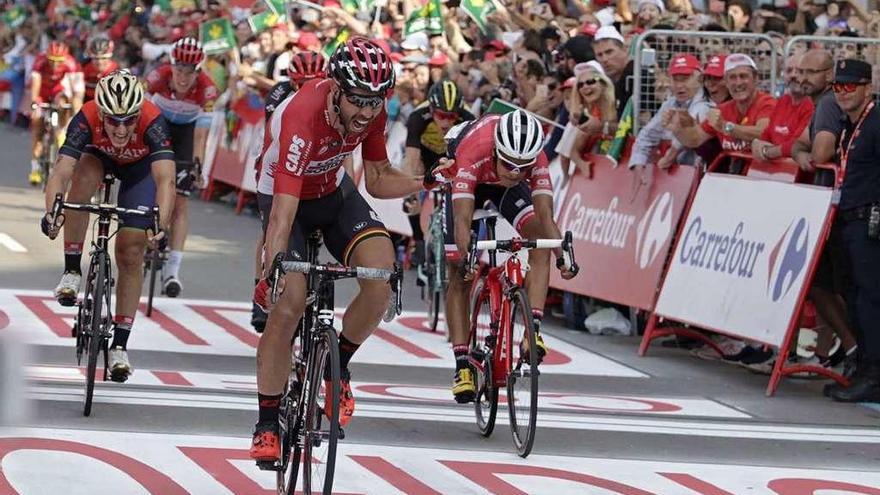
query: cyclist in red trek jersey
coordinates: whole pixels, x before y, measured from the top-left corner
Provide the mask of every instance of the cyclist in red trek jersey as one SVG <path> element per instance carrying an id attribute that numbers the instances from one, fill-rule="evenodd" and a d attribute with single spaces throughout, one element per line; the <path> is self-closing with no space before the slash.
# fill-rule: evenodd
<path id="1" fill-rule="evenodd" d="M 209 77 L 199 68 L 206 57 L 201 43 L 193 38 L 182 38 L 173 45 L 171 52 L 171 63 L 161 66 L 146 76 L 148 98 L 159 107 L 170 128 L 173 149 L 177 163 L 177 194 L 171 220 L 168 260 L 163 265 L 161 277 L 163 293 L 170 297 L 177 297 L 184 289 L 179 275 L 188 229 L 188 197 L 197 185 L 192 176 L 194 157 L 203 162 L 207 129 L 210 124 L 210 116 L 205 113 L 212 111 L 214 103 L 218 96 L 218 90 Z"/>
<path id="2" fill-rule="evenodd" d="M 307 236 L 318 229 L 322 232 L 325 245 L 334 258 L 345 265 L 393 269 L 394 250 L 388 233 L 378 216 L 368 205 L 342 167 L 343 161 L 358 145 L 362 145 L 366 189 L 376 198 L 401 198 L 423 188 L 422 178 L 407 175 L 391 167 L 386 154 L 384 131 L 386 123 L 385 101 L 396 80 L 389 54 L 371 40 L 354 38 L 341 45 L 329 60 L 329 79 L 309 81 L 293 96 L 283 101 L 274 112 L 266 130 L 258 192 L 272 197 L 270 214 L 263 216 L 266 229 L 264 255 L 266 276 L 277 253 L 295 257 L 304 252 Z M 279 457 L 278 406 L 290 369 L 292 336 L 305 307 L 306 280 L 302 274 L 288 273 L 283 280 L 283 290 L 278 302 L 271 311 L 257 350 L 259 418 L 250 451 L 251 459 L 271 462 Z M 360 291 L 346 310 L 339 340 L 340 364 L 342 375 L 339 420 L 344 427 L 354 412 L 348 365 L 354 353 L 376 328 L 389 302 L 391 288 L 387 282 L 359 280 Z M 254 289 L 254 302 L 269 310 L 269 283 L 264 277 Z"/>
<path id="3" fill-rule="evenodd" d="M 119 69 L 118 63 L 112 59 L 114 48 L 114 44 L 112 40 L 102 36 L 94 38 L 90 41 L 86 51 L 89 61 L 83 65 L 83 72 L 85 84 L 85 101 L 91 101 L 94 97 L 95 89 L 99 80 L 105 76 Z"/>
<path id="4" fill-rule="evenodd" d="M 118 271 L 113 336 L 109 352 L 109 367 L 112 381 L 124 382 L 133 371 L 127 352 L 127 344 L 140 298 L 143 278 L 143 260 L 146 244 L 160 242 L 169 223 L 168 214 L 174 201 L 174 171 L 173 156 L 167 123 L 156 106 L 144 100 L 143 84 L 128 71 L 117 71 L 101 79 L 97 86 L 95 99 L 83 105 L 68 127 L 65 141 L 47 184 L 45 194 L 47 212 L 51 212 L 56 194 L 67 192 L 66 201 L 78 203 L 88 202 L 101 183 L 105 173 L 112 172 L 120 182 L 118 206 L 147 211 L 157 204 L 160 209 L 159 232 L 145 232 L 153 226 L 152 217 L 122 216 L 119 221 L 121 227 L 115 237 L 115 259 Z M 64 274 L 54 294 L 62 306 L 74 306 L 81 281 L 81 258 L 89 217 L 88 213 L 69 211 L 64 226 Z M 46 213 L 41 222 L 41 230 L 52 239 L 59 233 L 50 213 Z"/>
<path id="5" fill-rule="evenodd" d="M 453 208 L 447 209 L 446 246 L 449 284 L 446 296 L 446 313 L 456 365 L 452 390 L 458 403 L 473 402 L 476 392 L 473 373 L 468 363 L 469 311 L 467 300 L 472 275 L 461 272 L 468 253 L 474 210 L 490 201 L 502 216 L 525 238 L 562 238 L 553 216 L 553 193 L 547 157 L 542 150 L 544 135 L 540 122 L 528 112 L 517 110 L 501 116 L 488 115 L 474 122 L 461 124 L 446 136 L 450 142 L 448 152 L 454 159 L 454 165 L 443 172 L 453 180 L 447 201 Z M 530 250 L 528 259 L 530 268 L 526 278 L 526 285 L 535 325 L 539 359 L 543 358 L 547 349 L 539 332 L 549 282 L 550 258 L 548 250 Z M 556 264 L 566 280 L 576 275 L 571 262 L 558 247 L 555 251 L 557 257 Z"/>
<path id="6" fill-rule="evenodd" d="M 72 111 L 62 112 L 56 133 L 65 128 L 70 117 L 79 110 L 82 105 L 85 89 L 80 65 L 70 53 L 67 45 L 59 41 L 52 41 L 44 54 L 39 55 L 34 62 L 31 72 L 31 98 L 34 105 L 31 116 L 32 142 L 32 156 L 29 182 L 33 185 L 40 185 L 45 178 L 40 171 L 39 159 L 43 151 L 42 141 L 43 131 L 43 110 L 36 105 L 43 103 L 58 105 L 72 104 Z"/>

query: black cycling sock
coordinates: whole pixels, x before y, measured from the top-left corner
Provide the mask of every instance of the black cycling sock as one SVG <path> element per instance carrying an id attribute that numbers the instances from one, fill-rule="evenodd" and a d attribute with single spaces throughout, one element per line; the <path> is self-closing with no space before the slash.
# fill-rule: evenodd
<path id="1" fill-rule="evenodd" d="M 468 362 L 469 350 L 468 345 L 453 345 L 453 352 L 455 357 L 456 367 L 456 371 L 468 368 L 469 364 Z"/>
<path id="2" fill-rule="evenodd" d="M 259 413 L 259 422 L 278 422 L 280 400 L 282 396 L 281 394 L 273 395 L 267 395 L 258 393 Z"/>
<path id="3" fill-rule="evenodd" d="M 113 338 L 110 348 L 118 348 L 127 349 L 127 342 L 131 332 L 132 324 L 129 322 L 124 322 L 118 321 L 114 323 Z"/>
<path id="4" fill-rule="evenodd" d="M 360 346 L 360 344 L 356 344 L 347 339 L 344 335 L 340 335 L 339 340 L 340 362 L 340 370 L 346 370 L 352 357 Z"/>
<path id="5" fill-rule="evenodd" d="M 424 240 L 424 235 L 421 224 L 421 219 L 420 215 L 408 215 L 408 220 L 412 230 L 412 238 L 417 241 L 421 241 Z"/>
<path id="6" fill-rule="evenodd" d="M 255 278 L 254 281 L 254 286 L 258 285 L 260 280 L 259 278 Z"/>
<path id="7" fill-rule="evenodd" d="M 544 311 L 539 309 L 532 309 L 532 318 L 535 325 L 536 332 L 540 332 L 540 327 L 542 323 L 544 315 Z"/>
<path id="8" fill-rule="evenodd" d="M 71 272 L 81 274 L 81 266 L 83 243 L 74 243 L 65 243 L 64 248 L 64 272 Z"/>

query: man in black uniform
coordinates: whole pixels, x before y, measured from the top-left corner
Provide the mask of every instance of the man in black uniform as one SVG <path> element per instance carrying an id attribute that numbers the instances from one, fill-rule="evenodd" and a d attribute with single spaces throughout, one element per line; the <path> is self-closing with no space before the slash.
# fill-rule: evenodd
<path id="1" fill-rule="evenodd" d="M 411 113 L 407 122 L 407 137 L 403 170 L 407 173 L 415 175 L 424 175 L 426 170 L 434 169 L 440 158 L 446 156 L 446 144 L 444 137 L 447 131 L 458 123 L 475 119 L 474 115 L 462 107 L 462 95 L 455 83 L 449 79 L 441 79 L 430 88 L 427 101 L 419 106 Z M 413 265 L 421 265 L 424 257 L 424 236 L 420 221 L 420 205 L 423 199 L 415 195 L 404 199 L 404 210 L 408 215 L 415 242 L 415 250 L 413 256 Z"/>
<path id="2" fill-rule="evenodd" d="M 859 360 L 856 374 L 848 388 L 832 386 L 826 391 L 833 400 L 848 402 L 880 401 L 880 110 L 873 101 L 872 88 L 872 68 L 870 64 L 856 59 L 847 59 L 837 62 L 833 88 L 837 102 L 844 113 L 844 130 L 839 141 L 840 166 L 845 175 L 841 189 L 838 218 L 843 242 L 850 261 L 852 282 L 846 297 L 850 316 L 858 333 Z"/>

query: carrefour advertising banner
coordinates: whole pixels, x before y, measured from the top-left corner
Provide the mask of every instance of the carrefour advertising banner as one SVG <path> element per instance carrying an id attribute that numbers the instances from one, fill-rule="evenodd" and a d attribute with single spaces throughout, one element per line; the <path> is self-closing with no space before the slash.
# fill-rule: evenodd
<path id="1" fill-rule="evenodd" d="M 819 254 L 816 249 L 831 202 L 831 190 L 727 175 L 708 174 L 701 182 L 692 207 L 686 220 L 658 301 L 656 312 L 663 316 L 778 346 L 782 343 L 812 261 Z"/>
<path id="2" fill-rule="evenodd" d="M 634 187 L 635 172 L 628 170 L 626 166 L 615 166 L 606 156 L 592 156 L 594 162 L 592 179 L 579 173 L 572 176 L 557 212 L 557 223 L 561 231 L 571 230 L 573 234 L 576 259 L 580 267 L 580 274 L 572 280 L 563 280 L 555 269 L 551 271 L 551 286 L 565 290 L 647 310 L 653 309 L 656 294 L 678 222 L 697 177 L 697 170 L 693 167 L 672 167 L 669 171 L 655 170 L 653 180 L 649 186 Z"/>

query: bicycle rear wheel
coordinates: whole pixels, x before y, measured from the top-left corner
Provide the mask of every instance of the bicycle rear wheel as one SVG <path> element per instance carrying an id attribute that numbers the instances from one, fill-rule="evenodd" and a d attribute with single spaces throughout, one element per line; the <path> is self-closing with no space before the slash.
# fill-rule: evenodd
<path id="1" fill-rule="evenodd" d="M 306 399 L 304 406 L 304 423 L 303 430 L 304 438 L 302 467 L 303 471 L 303 492 L 307 495 L 314 493 L 332 494 L 339 429 L 340 368 L 338 342 L 335 331 L 331 326 L 319 325 L 314 331 L 314 339 L 309 358 L 309 365 L 307 370 Z M 330 375 L 329 386 L 324 389 L 324 401 L 330 401 L 332 415 L 328 419 L 319 403 L 326 366 L 329 367 Z"/>
<path id="2" fill-rule="evenodd" d="M 280 468 L 277 472 L 277 491 L 279 495 L 293 495 L 295 492 L 301 457 L 301 444 L 296 440 L 302 427 L 302 422 L 297 412 L 302 403 L 298 392 L 301 388 L 301 383 L 289 381 L 282 399 L 279 414 L 280 426 L 281 454 Z"/>
<path id="3" fill-rule="evenodd" d="M 507 397 L 510 425 L 514 443 L 520 456 L 527 457 L 531 451 L 534 442 L 538 405 L 538 370 L 536 337 L 532 315 L 526 291 L 522 288 L 517 288 L 510 296 L 511 311 L 510 346 L 512 355 L 507 383 Z"/>
<path id="4" fill-rule="evenodd" d="M 91 283 L 93 290 L 90 303 L 91 308 L 89 326 L 80 329 L 88 333 L 87 341 L 88 357 L 85 381 L 85 400 L 83 412 L 84 416 L 90 416 L 92 407 L 96 371 L 98 359 L 102 346 L 104 326 L 104 312 L 109 311 L 105 299 L 107 292 L 106 280 L 108 276 L 107 267 L 106 253 L 100 252 L 94 257 L 97 266 L 94 271 L 95 277 Z M 86 299 L 90 296 L 86 294 Z"/>
<path id="5" fill-rule="evenodd" d="M 478 428 L 481 434 L 486 437 L 490 436 L 494 429 L 497 414 L 498 400 L 498 388 L 494 386 L 493 381 L 492 367 L 494 348 L 494 337 L 491 332 L 492 317 L 488 292 L 483 290 L 485 279 L 476 280 L 471 303 L 471 321 L 469 337 L 469 355 L 474 373 L 476 393 L 474 404 L 475 415 Z"/>
<path id="6" fill-rule="evenodd" d="M 151 317 L 155 292 L 156 278 L 160 267 L 159 252 L 154 249 L 150 249 L 147 254 L 147 258 L 149 262 L 149 278 L 148 299 L 146 313 L 145 313 L 147 317 Z"/>

